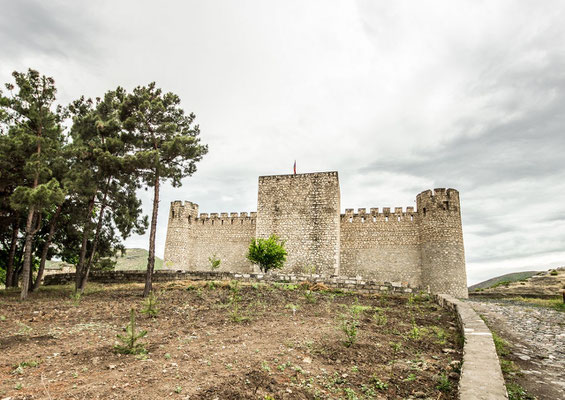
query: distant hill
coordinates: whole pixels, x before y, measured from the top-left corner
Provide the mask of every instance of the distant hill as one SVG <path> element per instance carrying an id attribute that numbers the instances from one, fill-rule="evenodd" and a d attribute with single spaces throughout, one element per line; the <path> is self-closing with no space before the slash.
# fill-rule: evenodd
<path id="1" fill-rule="evenodd" d="M 489 279 L 471 286 L 470 285 L 468 289 L 470 292 L 479 289 L 483 289 L 490 288 L 502 282 L 515 282 L 524 280 L 528 278 L 541 272 L 542 271 L 524 271 L 522 272 L 510 273 Z"/>
<path id="2" fill-rule="evenodd" d="M 565 267 L 561 267 L 539 272 L 524 272 L 504 275 L 481 283 L 484 288 L 477 288 L 478 285 L 471 286 L 469 292 L 470 295 L 497 297 L 517 297 L 521 296 L 528 297 L 548 297 L 561 295 L 561 290 L 565 289 Z"/>
<path id="3" fill-rule="evenodd" d="M 127 249 L 123 256 L 119 253 L 114 259 L 116 262 L 115 270 L 145 270 L 147 266 L 148 250 L 136 248 Z M 71 267 L 74 272 L 74 265 L 68 264 L 61 261 L 46 261 L 46 269 L 52 271 L 61 270 L 65 267 Z M 155 271 L 163 268 L 163 260 L 158 257 L 155 257 Z"/>
<path id="4" fill-rule="evenodd" d="M 137 248 L 133 248 L 131 249 L 126 249 L 125 255 L 121 256 L 119 253 L 115 259 L 117 262 L 115 269 L 118 270 L 144 270 L 147 268 L 148 250 Z M 158 257 L 155 257 L 155 270 L 162 269 L 163 265 L 163 260 Z"/>

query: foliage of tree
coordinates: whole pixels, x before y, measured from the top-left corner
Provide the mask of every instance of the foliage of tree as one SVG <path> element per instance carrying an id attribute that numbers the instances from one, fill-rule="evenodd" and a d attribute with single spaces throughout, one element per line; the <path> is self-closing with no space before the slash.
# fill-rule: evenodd
<path id="1" fill-rule="evenodd" d="M 29 68 L 25 73 L 13 72 L 15 84 L 5 84 L 7 91 L 0 91 L 0 278 L 9 287 L 22 282 L 21 298 L 26 299 L 29 291 L 39 288 L 47 260 L 55 257 L 76 266 L 75 292 L 80 293 L 84 290 L 91 269 L 112 269 L 111 257 L 124 248 L 122 241 L 132 234 L 143 234 L 149 225 L 147 216 L 142 215 L 141 202 L 135 192 L 144 187 L 154 188 L 154 197 L 145 295 L 150 292 L 155 256 L 155 240 L 160 182 L 169 179 L 174 186 L 181 186 L 181 179 L 195 173 L 196 164 L 207 151 L 207 146 L 200 144 L 198 125 L 194 125 L 195 115 L 184 113 L 177 95 L 162 92 L 154 83 L 144 87 L 137 87 L 131 94 L 119 87 L 94 100 L 82 97 L 65 107 L 56 104 L 55 80 Z M 33 271 L 38 274 L 33 282 Z"/>
<path id="2" fill-rule="evenodd" d="M 280 240 L 277 236 L 273 234 L 268 239 L 256 238 L 252 239 L 248 251 L 247 258 L 253 263 L 259 265 L 262 272 L 267 272 L 270 270 L 282 268 L 286 259 L 287 253 L 284 247 L 284 241 Z"/>
<path id="3" fill-rule="evenodd" d="M 136 148 L 136 156 L 142 179 L 146 185 L 153 188 L 153 206 L 151 220 L 148 261 L 144 297 L 148 296 L 152 289 L 152 278 L 154 270 L 155 256 L 155 239 L 158 211 L 160 182 L 170 179 L 174 188 L 181 185 L 181 179 L 191 175 L 196 171 L 196 164 L 207 151 L 207 146 L 200 143 L 199 132 L 199 126 L 194 124 L 195 115 L 191 113 L 187 115 L 180 106 L 180 98 L 171 92 L 165 93 L 152 82 L 148 85 L 136 87 L 126 99 L 122 111 L 125 129 L 129 132 Z"/>
<path id="4" fill-rule="evenodd" d="M 54 106 L 56 91 L 54 79 L 40 75 L 37 71 L 30 69 L 25 73 L 14 72 L 15 85 L 5 84 L 10 94 L 1 97 L 2 119 L 6 132 L 3 136 L 4 152 L 7 146 L 15 156 L 21 160 L 21 164 L 14 168 L 12 172 L 19 178 L 17 182 L 13 182 L 13 189 L 9 196 L 9 207 L 16 213 L 27 215 L 23 233 L 25 235 L 23 255 L 21 300 L 27 298 L 30 285 L 34 238 L 40 228 L 44 214 L 59 206 L 64 200 L 65 194 L 59 182 L 53 175 L 52 166 L 59 160 L 64 141 L 62 122 L 64 115 L 62 108 Z M 8 264 L 7 276 L 12 274 L 11 265 Z M 19 167 L 21 171 L 13 171 Z"/>
<path id="5" fill-rule="evenodd" d="M 82 235 L 75 276 L 75 290 L 84 290 L 93 263 L 102 256 L 109 256 L 118 243 L 114 243 L 116 229 L 125 240 L 132 232 L 142 234 L 147 226 L 146 218 L 141 218 L 141 203 L 137 198 L 135 192 L 138 187 L 138 162 L 133 153 L 135 149 L 131 136 L 124 131 L 121 116 L 122 106 L 127 94 L 122 88 L 105 93 L 104 98 L 93 101 L 82 98 L 73 103 L 70 108 L 73 118 L 73 125 L 71 131 L 73 142 L 70 148 L 70 154 L 73 158 L 75 167 L 69 177 L 68 185 L 78 201 L 87 203 L 84 214 L 80 219 L 82 223 Z"/>

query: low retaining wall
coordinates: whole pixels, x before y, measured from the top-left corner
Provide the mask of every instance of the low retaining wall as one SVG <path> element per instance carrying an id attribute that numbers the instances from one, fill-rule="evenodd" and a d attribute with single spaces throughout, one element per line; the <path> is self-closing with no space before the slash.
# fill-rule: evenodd
<path id="1" fill-rule="evenodd" d="M 419 290 L 401 282 L 379 282 L 357 278 L 311 274 L 299 274 L 253 273 L 247 274 L 226 272 L 188 271 L 179 271 L 161 270 L 154 273 L 152 282 L 163 282 L 179 280 L 188 280 L 197 281 L 201 280 L 214 281 L 237 280 L 251 282 L 263 282 L 296 283 L 307 281 L 317 283 L 322 283 L 330 288 L 357 291 L 361 293 L 395 292 L 402 293 L 411 293 Z M 89 276 L 89 281 L 101 283 L 112 283 L 145 282 L 145 271 L 92 271 Z M 45 276 L 44 285 L 50 285 L 65 284 L 74 282 L 75 273 L 61 273 Z"/>
<path id="2" fill-rule="evenodd" d="M 461 400 L 497 400 L 508 399 L 505 383 L 493 341 L 492 334 L 484 322 L 474 310 L 467 304 L 449 295 L 441 294 L 435 296 L 438 303 L 445 308 L 456 312 L 458 316 L 459 326 L 464 335 L 463 361 L 459 389 L 459 396 Z"/>

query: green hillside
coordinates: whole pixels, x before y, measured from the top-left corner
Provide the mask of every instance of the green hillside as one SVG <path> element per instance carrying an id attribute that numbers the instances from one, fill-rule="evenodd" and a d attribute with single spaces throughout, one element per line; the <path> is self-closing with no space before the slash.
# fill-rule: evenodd
<path id="1" fill-rule="evenodd" d="M 524 280 L 533 276 L 539 273 L 541 271 L 525 271 L 519 272 L 511 273 L 489 279 L 471 286 L 468 288 L 470 292 L 479 289 L 485 289 L 490 288 L 498 284 L 516 282 Z"/>
<path id="2" fill-rule="evenodd" d="M 131 249 L 127 249 L 123 256 L 119 253 L 113 260 L 116 261 L 115 270 L 146 270 L 147 265 L 148 251 L 144 249 L 136 248 Z M 61 270 L 63 266 L 72 267 L 72 265 L 59 261 L 47 261 L 46 265 L 46 269 L 51 270 Z M 158 257 L 155 257 L 155 271 L 163 268 L 163 260 Z"/>
<path id="3" fill-rule="evenodd" d="M 148 250 L 137 248 L 127 249 L 124 255 L 122 257 L 119 253 L 115 259 L 117 262 L 115 269 L 118 270 L 145 270 L 147 267 Z M 163 260 L 158 257 L 155 257 L 155 270 L 162 269 L 163 265 Z"/>

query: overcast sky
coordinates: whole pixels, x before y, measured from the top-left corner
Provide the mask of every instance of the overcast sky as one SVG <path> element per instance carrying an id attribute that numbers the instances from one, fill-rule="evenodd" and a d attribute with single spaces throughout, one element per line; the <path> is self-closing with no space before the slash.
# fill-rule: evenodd
<path id="1" fill-rule="evenodd" d="M 460 191 L 469 285 L 507 272 L 565 266 L 565 1 L 301 1 L 211 1 L 58 1 L 0 0 L 0 82 L 11 82 L 11 71 L 32 68 L 55 78 L 60 102 L 64 104 L 82 95 L 96 97 L 119 85 L 128 89 L 154 81 L 165 90 L 178 93 L 186 110 L 195 113 L 209 152 L 181 188 L 162 187 L 156 252 L 163 257 L 169 201 L 188 200 L 199 203 L 201 212 L 256 211 L 258 175 L 289 173 L 296 158 L 298 172 L 339 170 L 342 208 L 413 206 L 416 193 L 435 187 L 453 187 Z M 127 239 L 127 246 L 148 248 L 148 236 Z M 144 210 L 149 215 L 152 192 L 143 192 Z"/>

